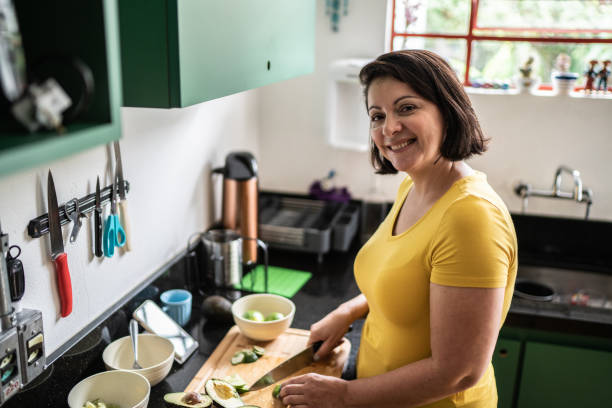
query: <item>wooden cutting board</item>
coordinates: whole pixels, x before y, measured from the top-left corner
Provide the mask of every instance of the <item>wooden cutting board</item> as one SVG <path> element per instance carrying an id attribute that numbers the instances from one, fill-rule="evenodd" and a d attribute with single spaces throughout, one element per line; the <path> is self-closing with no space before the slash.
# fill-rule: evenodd
<path id="1" fill-rule="evenodd" d="M 205 392 L 205 382 L 211 378 L 222 378 L 235 374 L 240 375 L 248 385 L 252 384 L 267 372 L 306 347 L 310 332 L 305 330 L 290 328 L 276 339 L 266 342 L 257 342 L 249 339 L 242 335 L 237 326 L 233 326 L 228 332 L 189 384 L 185 391 Z M 350 343 L 345 337 L 342 343 L 326 358 L 310 365 L 294 373 L 291 377 L 309 373 L 316 373 L 333 376 L 340 377 L 344 367 L 348 360 L 351 347 Z M 265 388 L 243 394 L 242 398 L 245 404 L 251 404 L 265 408 L 282 407 L 282 403 L 271 396 L 275 383 Z M 254 344 L 265 348 L 265 354 L 254 363 L 246 364 L 232 365 L 230 360 L 234 353 L 243 349 L 250 349 Z"/>

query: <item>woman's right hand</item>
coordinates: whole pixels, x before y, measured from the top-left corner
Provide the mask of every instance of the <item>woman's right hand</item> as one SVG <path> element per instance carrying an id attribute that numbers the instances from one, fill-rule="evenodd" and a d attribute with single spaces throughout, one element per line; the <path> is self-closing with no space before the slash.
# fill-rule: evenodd
<path id="1" fill-rule="evenodd" d="M 347 332 L 352 321 L 350 312 L 345 310 L 341 307 L 339 307 L 314 324 L 310 328 L 310 336 L 308 344 L 312 344 L 318 341 L 324 341 L 314 357 L 315 361 L 326 356 L 341 342 L 343 337 Z"/>

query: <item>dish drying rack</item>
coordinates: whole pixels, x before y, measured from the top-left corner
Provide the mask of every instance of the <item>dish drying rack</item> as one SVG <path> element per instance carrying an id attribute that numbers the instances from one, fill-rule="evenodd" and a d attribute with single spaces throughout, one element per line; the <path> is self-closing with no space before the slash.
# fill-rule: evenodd
<path id="1" fill-rule="evenodd" d="M 259 196 L 259 234 L 260 238 L 274 248 L 293 250 L 317 254 L 319 263 L 323 260 L 323 255 L 332 250 L 347 251 L 357 231 L 359 215 L 359 206 L 353 202 L 346 203 L 318 200 L 296 195 L 261 192 Z"/>

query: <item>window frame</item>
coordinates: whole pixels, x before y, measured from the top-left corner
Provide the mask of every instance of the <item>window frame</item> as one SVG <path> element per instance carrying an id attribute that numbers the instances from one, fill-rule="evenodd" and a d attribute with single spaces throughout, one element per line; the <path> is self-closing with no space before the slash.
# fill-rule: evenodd
<path id="1" fill-rule="evenodd" d="M 472 86 L 469 77 L 471 64 L 472 48 L 473 41 L 502 41 L 521 42 L 544 43 L 571 43 L 612 44 L 612 39 L 559 37 L 549 36 L 544 37 L 532 36 L 494 36 L 478 34 L 473 33 L 475 30 L 486 31 L 493 31 L 502 29 L 505 31 L 521 31 L 542 32 L 559 34 L 594 33 L 612 33 L 612 29 L 608 30 L 594 29 L 595 30 L 581 29 L 560 29 L 505 27 L 481 27 L 477 26 L 477 16 L 479 4 L 479 0 L 470 0 L 470 16 L 467 34 L 414 33 L 400 33 L 395 31 L 396 7 L 396 0 L 392 0 L 391 17 L 391 31 L 389 47 L 392 51 L 395 38 L 413 37 L 422 38 L 461 39 L 466 40 L 466 56 L 464 82 L 464 86 Z M 552 89 L 552 85 L 540 85 L 539 89 L 548 90 Z"/>

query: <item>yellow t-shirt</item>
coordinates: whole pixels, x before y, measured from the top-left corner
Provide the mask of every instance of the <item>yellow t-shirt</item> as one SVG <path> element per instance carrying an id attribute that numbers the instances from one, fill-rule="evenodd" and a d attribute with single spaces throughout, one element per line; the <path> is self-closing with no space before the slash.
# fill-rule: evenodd
<path id="1" fill-rule="evenodd" d="M 484 173 L 476 172 L 455 182 L 447 192 L 412 227 L 395 237 L 392 232 L 397 215 L 412 185 L 409 176 L 402 182 L 395 202 L 387 217 L 357 255 L 354 268 L 357 285 L 368 300 L 369 312 L 363 328 L 357 364 L 357 377 L 362 378 L 378 375 L 431 356 L 430 335 L 429 282 L 449 286 L 494 288 L 505 287 L 505 293 L 501 324 L 505 319 L 510 305 L 517 268 L 517 241 L 511 217 L 504 203 L 487 182 Z M 435 407 L 468 407 L 473 408 L 496 407 L 497 394 L 492 365 L 475 386 L 428 406 Z"/>

